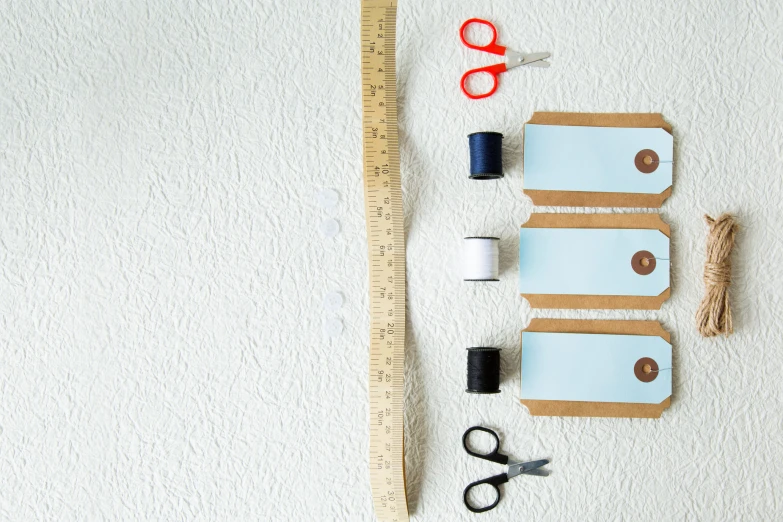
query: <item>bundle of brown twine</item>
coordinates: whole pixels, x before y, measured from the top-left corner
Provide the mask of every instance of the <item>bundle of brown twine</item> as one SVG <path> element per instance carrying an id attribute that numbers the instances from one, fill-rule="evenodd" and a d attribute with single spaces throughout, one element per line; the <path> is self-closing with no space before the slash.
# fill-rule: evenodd
<path id="1" fill-rule="evenodd" d="M 705 287 L 705 295 L 696 314 L 697 327 L 702 336 L 711 337 L 721 334 L 727 336 L 733 332 L 733 326 L 728 289 L 731 283 L 731 253 L 733 248 L 738 227 L 732 215 L 724 213 L 716 220 L 705 214 L 705 220 L 709 226 L 703 279 Z"/>

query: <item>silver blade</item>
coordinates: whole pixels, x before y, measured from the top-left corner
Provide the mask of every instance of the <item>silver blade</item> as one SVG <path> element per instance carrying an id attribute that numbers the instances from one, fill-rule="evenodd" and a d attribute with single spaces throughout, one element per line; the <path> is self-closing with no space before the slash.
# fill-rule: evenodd
<path id="1" fill-rule="evenodd" d="M 527 55 L 511 50 L 507 49 L 505 55 L 507 69 L 509 69 L 523 65 L 527 65 L 543 67 L 548 67 L 549 63 L 541 61 L 551 56 L 551 53 L 535 53 Z M 536 65 L 538 64 L 547 64 L 545 65 Z"/>
<path id="2" fill-rule="evenodd" d="M 524 64 L 528 66 L 533 67 L 545 68 L 550 66 L 550 63 L 545 61 L 537 61 Z"/>
<path id="3" fill-rule="evenodd" d="M 521 65 L 526 65 L 535 63 L 550 57 L 552 53 L 545 52 L 541 53 L 536 53 L 525 55 Z"/>
<path id="4" fill-rule="evenodd" d="M 527 475 L 531 475 L 545 477 L 549 476 L 550 472 L 549 470 L 543 469 L 538 468 L 538 469 L 531 470 L 527 472 L 522 473 L 522 474 Z"/>
<path id="5" fill-rule="evenodd" d="M 525 462 L 519 462 L 510 463 L 507 474 L 509 478 L 511 478 L 521 474 L 534 474 L 530 472 L 537 471 L 537 470 L 550 462 L 548 459 L 537 460 L 539 461 Z M 546 471 L 545 469 L 540 471 Z"/>

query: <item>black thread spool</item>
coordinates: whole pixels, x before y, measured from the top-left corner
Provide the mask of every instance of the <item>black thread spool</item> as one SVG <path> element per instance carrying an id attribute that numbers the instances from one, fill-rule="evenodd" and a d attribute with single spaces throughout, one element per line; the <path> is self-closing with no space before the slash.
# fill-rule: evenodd
<path id="1" fill-rule="evenodd" d="M 500 381 L 500 349 L 491 347 L 475 347 L 467 349 L 467 393 L 490 394 L 500 393 L 499 385 Z"/>
<path id="2" fill-rule="evenodd" d="M 502 146 L 503 134 L 495 132 L 477 132 L 468 135 L 469 140 L 470 158 L 470 179 L 483 180 L 497 179 L 503 177 L 502 166 Z"/>

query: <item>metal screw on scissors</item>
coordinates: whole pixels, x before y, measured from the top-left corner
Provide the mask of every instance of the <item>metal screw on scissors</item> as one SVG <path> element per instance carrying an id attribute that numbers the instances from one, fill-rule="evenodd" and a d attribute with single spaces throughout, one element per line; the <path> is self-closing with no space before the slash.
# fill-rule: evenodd
<path id="1" fill-rule="evenodd" d="M 478 513 L 489 511 L 497 506 L 501 497 L 499 486 L 507 482 L 511 478 L 524 474 L 528 475 L 547 476 L 550 472 L 539 468 L 551 462 L 547 459 L 528 462 L 520 462 L 510 461 L 508 456 L 500 453 L 499 448 L 500 443 L 498 435 L 493 430 L 483 427 L 475 426 L 468 429 L 464 434 L 462 439 L 463 447 L 469 455 L 501 464 L 508 464 L 508 469 L 506 473 L 501 474 L 471 483 L 465 489 L 463 495 L 464 504 L 471 512 Z M 471 489 L 483 484 L 487 484 L 495 488 L 496 498 L 491 505 L 477 507 L 471 504 L 468 497 Z M 478 453 L 471 450 L 468 446 L 467 441 L 470 434 L 475 431 L 480 431 L 488 433 L 494 438 L 495 442 L 494 448 L 487 453 Z"/>
<path id="2" fill-rule="evenodd" d="M 550 63 L 543 60 L 550 57 L 551 53 L 537 53 L 525 55 L 497 44 L 497 30 L 493 24 L 483 19 L 473 18 L 465 21 L 460 28 L 460 37 L 463 44 L 472 49 L 499 55 L 505 57 L 505 63 L 469 70 L 461 77 L 461 88 L 464 94 L 472 99 L 479 99 L 491 96 L 496 90 L 498 86 L 498 75 L 512 68 L 523 65 L 528 65 L 536 67 L 549 67 Z M 466 80 L 472 75 L 479 73 L 489 73 L 493 78 L 493 86 L 487 93 L 473 94 L 466 89 Z M 483 46 L 475 44 L 467 40 L 465 33 L 468 26 L 473 23 L 482 24 L 488 26 L 493 34 L 491 41 Z"/>

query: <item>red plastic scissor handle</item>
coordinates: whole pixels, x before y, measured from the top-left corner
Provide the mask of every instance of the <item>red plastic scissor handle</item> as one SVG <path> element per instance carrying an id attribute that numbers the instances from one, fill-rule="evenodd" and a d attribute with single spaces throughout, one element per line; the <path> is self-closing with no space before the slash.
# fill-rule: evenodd
<path id="1" fill-rule="evenodd" d="M 467 71 L 461 78 L 461 88 L 463 93 L 468 97 L 472 99 L 481 99 L 491 96 L 496 90 L 498 86 L 498 75 L 506 71 L 507 69 L 505 62 L 500 64 L 492 65 Z M 493 78 L 493 86 L 487 93 L 474 94 L 468 91 L 466 87 L 466 80 L 472 75 L 479 73 L 489 73 Z"/>
<path id="2" fill-rule="evenodd" d="M 472 18 L 465 21 L 460 28 L 460 37 L 463 44 L 472 49 L 496 54 L 501 56 L 505 54 L 506 48 L 503 46 L 497 44 L 497 39 L 498 35 L 495 26 L 491 23 L 489 21 L 477 18 Z M 470 24 L 474 23 L 482 24 L 489 27 L 493 34 L 492 40 L 487 45 L 481 46 L 468 41 L 465 36 L 465 31 Z"/>

